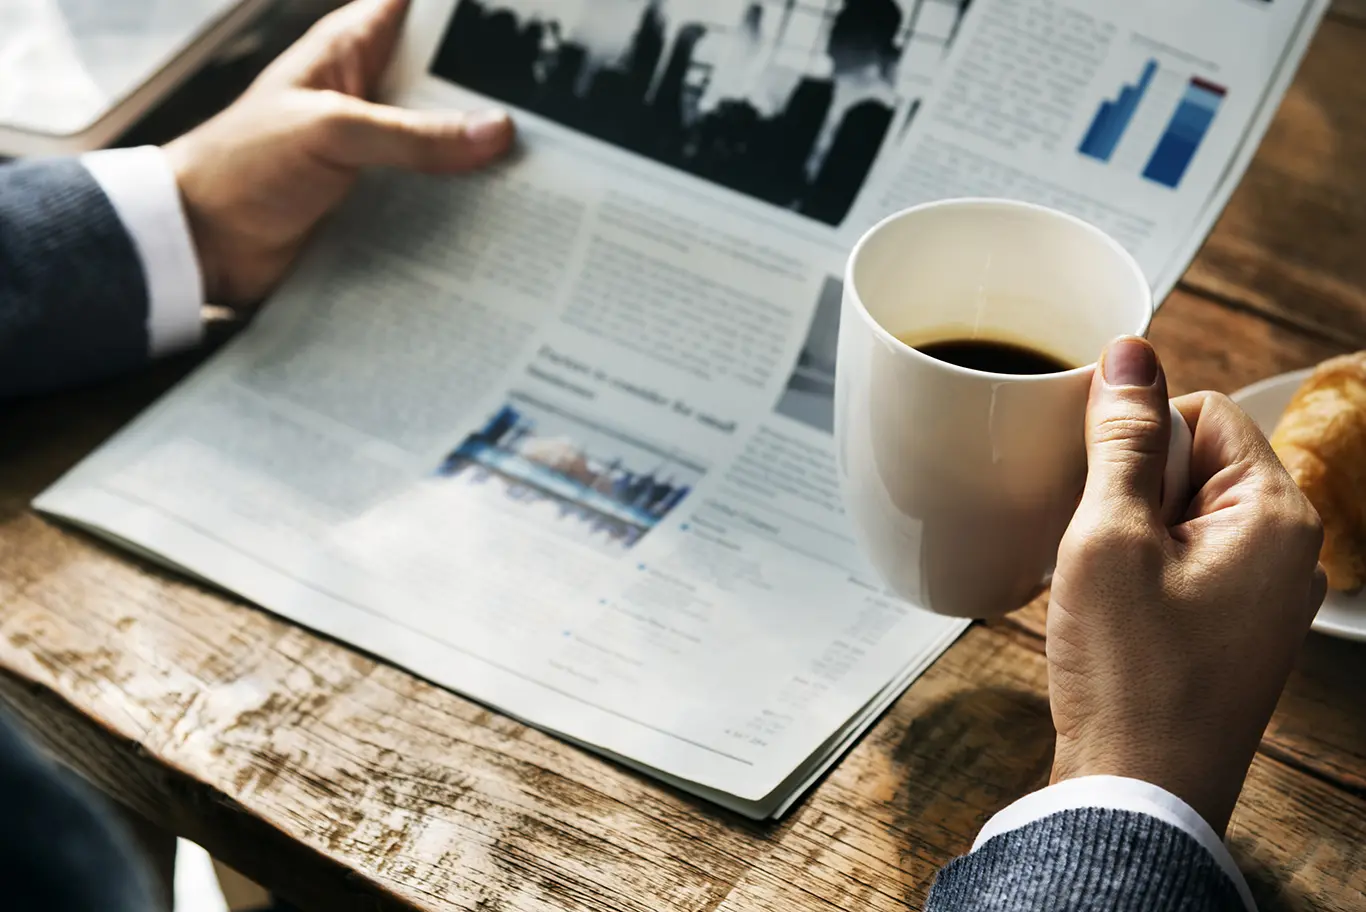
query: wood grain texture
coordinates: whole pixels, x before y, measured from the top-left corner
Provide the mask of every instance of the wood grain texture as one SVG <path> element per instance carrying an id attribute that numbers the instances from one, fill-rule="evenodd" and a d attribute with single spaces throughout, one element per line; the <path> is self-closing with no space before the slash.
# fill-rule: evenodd
<path id="1" fill-rule="evenodd" d="M 313 909 L 710 909 L 732 896 L 800 894 L 803 908 L 899 908 L 923 896 L 937 866 L 965 848 L 987 815 L 1043 780 L 1050 761 L 1051 734 L 1037 674 L 1020 679 L 999 635 L 980 632 L 985 646 L 949 654 L 863 745 L 801 809 L 775 828 L 733 818 L 263 612 L 131 561 L 87 537 L 47 523 L 24 509 L 27 500 L 189 366 L 184 362 L 125 384 L 7 408 L 0 457 L 0 628 L 0 695 L 17 707 L 55 751 L 109 793 L 165 828 L 199 842 L 230 865 Z"/>
<path id="2" fill-rule="evenodd" d="M 1366 0 L 1333 0 L 1329 14 L 1333 18 L 1350 24 L 1366 25 Z"/>
<path id="3" fill-rule="evenodd" d="M 1191 289 L 1251 307 L 1305 327 L 1354 349 L 1366 346 L 1366 27 L 1333 19 L 1324 22 L 1254 160 L 1201 253 L 1183 279 Z M 1354 3 L 1343 7 L 1360 11 L 1364 4 Z"/>
<path id="4" fill-rule="evenodd" d="M 104 789 L 163 826 L 198 841 L 226 862 L 312 908 L 505 910 L 899 909 L 921 902 L 937 867 L 967 847 L 986 816 L 1046 779 L 1052 744 L 1043 656 L 1007 631 L 974 628 L 904 696 L 869 736 L 781 825 L 757 825 L 730 817 L 391 668 L 258 611 L 136 564 L 25 513 L 0 525 L 10 566 L 26 567 L 26 581 L 7 592 L 0 622 L 0 689 L 53 747 Z M 1366 803 L 1265 757 L 1255 766 L 1231 834 L 1268 909 L 1355 908 L 1366 863 Z"/>
<path id="5" fill-rule="evenodd" d="M 1043 603 L 968 634 L 921 678 L 844 761 L 779 825 L 760 825 L 732 817 L 252 607 L 132 561 L 85 537 L 44 522 L 27 511 L 27 501 L 193 365 L 184 359 L 122 384 L 23 404 L 0 404 L 0 691 L 62 759 L 147 819 L 198 842 L 239 870 L 311 909 L 527 910 L 897 910 L 920 905 L 938 866 L 965 849 L 989 814 L 1046 780 L 1052 747 L 1041 642 Z M 1180 290 L 1167 301 L 1152 327 L 1174 391 L 1234 388 L 1366 343 L 1366 32 L 1363 0 L 1338 0 L 1248 177 Z M 1265 910 L 1355 910 L 1366 906 L 1366 649 L 1311 636 L 1250 774 L 1230 830 L 1232 844 Z M 171 118 L 142 125 L 140 136 L 157 136 L 181 122 Z"/>
<path id="6" fill-rule="evenodd" d="M 741 880 L 759 890 L 797 884 L 809 905 L 893 909 L 924 893 L 936 867 L 966 845 L 987 814 L 1043 779 L 1052 740 L 1036 668 L 1017 669 L 1018 648 L 985 630 L 935 670 L 821 790 L 820 795 L 779 827 L 762 827 L 727 817 L 393 669 L 249 608 L 134 566 L 99 546 L 24 515 L 5 525 L 4 539 L 23 541 L 14 559 L 33 570 L 23 592 L 9 595 L 0 631 L 0 662 L 40 687 L 7 682 L 4 693 L 101 786 L 164 825 L 195 839 L 245 873 L 320 908 L 362 908 L 389 895 L 425 909 L 700 909 L 716 907 Z M 351 894 L 329 864 L 356 871 L 365 889 Z"/>
<path id="7" fill-rule="evenodd" d="M 629 910 L 658 909 L 900 909 L 921 902 L 938 866 L 966 848 L 988 815 L 1045 780 L 1052 753 L 1044 664 L 1038 643 L 1016 629 L 974 629 L 914 686 L 853 753 L 781 824 L 764 826 L 733 818 L 256 609 L 126 559 L 95 541 L 42 521 L 22 508 L 31 496 L 190 365 L 183 361 L 126 384 L 10 408 L 2 418 L 26 445 L 0 444 L 0 668 L 0 689 L 61 756 L 127 805 L 311 909 Z M 1267 909 L 1353 908 L 1359 905 L 1363 811 L 1360 798 L 1264 755 L 1255 766 L 1232 830 L 1236 846 Z M 1179 295 L 1153 327 L 1176 384 L 1233 385 L 1319 357 L 1321 345 L 1191 295 Z M 1340 720 L 1354 706 L 1328 685 L 1285 707 L 1286 724 L 1301 728 L 1300 753 L 1337 750 L 1354 735 Z M 1323 657 L 1329 675 L 1350 679 L 1357 665 L 1350 651 Z M 1219 344 L 1182 341 L 1181 327 L 1228 344 L 1229 357 L 1200 368 Z"/>
<path id="8" fill-rule="evenodd" d="M 1202 390 L 1212 390 L 1230 394 L 1251 383 L 1280 373 L 1309 366 L 1348 349 L 1341 343 L 1306 334 L 1249 313 L 1241 313 L 1185 290 L 1177 290 L 1165 301 L 1154 318 L 1149 335 L 1162 360 L 1171 396 Z"/>

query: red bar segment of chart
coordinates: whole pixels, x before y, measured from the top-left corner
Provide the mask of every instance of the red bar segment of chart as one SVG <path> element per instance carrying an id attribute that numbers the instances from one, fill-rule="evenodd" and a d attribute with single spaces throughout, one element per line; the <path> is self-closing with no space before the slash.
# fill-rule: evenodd
<path id="1" fill-rule="evenodd" d="M 1199 77 L 1192 76 L 1161 138 L 1158 142 L 1143 172 L 1145 178 L 1174 189 L 1178 186 L 1209 129 L 1227 92 L 1226 88 Z"/>

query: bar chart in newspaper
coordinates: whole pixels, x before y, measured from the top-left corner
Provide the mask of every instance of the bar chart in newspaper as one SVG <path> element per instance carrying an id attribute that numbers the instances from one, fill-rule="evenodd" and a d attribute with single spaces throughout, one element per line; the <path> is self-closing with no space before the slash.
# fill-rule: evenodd
<path id="1" fill-rule="evenodd" d="M 1172 189 L 1178 188 L 1216 118 L 1227 93 L 1226 87 L 1200 75 L 1149 58 L 1134 67 L 1133 75 L 1100 101 L 1078 145 L 1077 152 L 1086 158 L 1137 173 L 1148 181 Z"/>

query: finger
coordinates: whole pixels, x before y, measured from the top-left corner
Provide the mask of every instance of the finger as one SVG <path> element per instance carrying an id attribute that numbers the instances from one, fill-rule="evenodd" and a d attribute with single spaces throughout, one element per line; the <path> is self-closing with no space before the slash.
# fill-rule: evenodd
<path id="1" fill-rule="evenodd" d="M 319 77 L 325 74 L 332 83 L 331 87 L 359 97 L 369 96 L 393 54 L 409 4 L 408 0 L 353 0 L 319 20 L 262 75 L 261 82 L 281 82 L 304 87 L 318 87 Z M 336 85 L 338 75 L 344 77 L 345 85 Z"/>
<path id="2" fill-rule="evenodd" d="M 1180 544 L 1203 550 L 1216 560 L 1231 549 L 1246 547 L 1250 531 L 1262 527 L 1281 555 L 1296 554 L 1305 575 L 1316 565 L 1323 541 L 1322 523 L 1315 509 L 1288 473 L 1256 423 L 1223 394 L 1204 392 L 1173 400 L 1178 409 L 1194 427 L 1191 460 L 1191 482 L 1195 490 L 1185 522 L 1172 533 Z M 1316 581 L 1312 594 L 1316 611 L 1326 589 L 1326 576 L 1321 589 Z"/>
<path id="3" fill-rule="evenodd" d="M 433 173 L 459 172 L 479 167 L 502 155 L 510 147 L 514 133 L 512 122 L 505 110 L 491 109 L 472 113 L 421 111 L 381 105 L 343 96 L 333 96 L 335 108 L 321 122 L 323 135 L 318 154 L 337 165 L 349 168 L 379 166 Z"/>
<path id="4" fill-rule="evenodd" d="M 392 57 L 409 5 L 408 0 L 359 0 L 348 5 L 355 8 L 355 19 L 342 25 L 343 40 L 353 42 L 353 47 L 360 58 L 364 84 L 364 88 L 351 94 L 367 96 L 376 89 L 380 78 Z"/>
<path id="5" fill-rule="evenodd" d="M 1274 482 L 1276 487 L 1293 484 L 1285 472 L 1265 436 L 1251 418 L 1225 395 L 1211 392 L 1199 392 L 1175 398 L 1172 402 L 1193 430 L 1190 469 L 1191 489 L 1197 492 L 1197 512 L 1207 512 L 1216 505 L 1209 503 L 1235 486 L 1257 481 L 1264 485 Z"/>
<path id="6" fill-rule="evenodd" d="M 1126 514 L 1148 521 L 1158 517 L 1171 419 L 1166 396 L 1166 382 L 1156 353 L 1147 341 L 1138 337 L 1121 337 L 1105 348 L 1093 378 L 1085 423 L 1088 464 L 1087 478 L 1081 509 L 1095 509 L 1112 516 Z"/>

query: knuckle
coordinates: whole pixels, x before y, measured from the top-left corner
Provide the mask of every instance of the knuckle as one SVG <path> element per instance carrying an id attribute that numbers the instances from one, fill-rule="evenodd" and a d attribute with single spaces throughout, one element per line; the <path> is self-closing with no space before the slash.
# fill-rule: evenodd
<path id="1" fill-rule="evenodd" d="M 1298 547 L 1316 556 L 1320 551 L 1324 536 L 1323 522 L 1318 512 L 1294 482 L 1287 477 L 1279 490 L 1266 500 L 1265 519 L 1272 540 Z"/>
<path id="2" fill-rule="evenodd" d="M 1063 549 L 1071 560 L 1082 566 L 1134 561 L 1142 563 L 1161 551 L 1160 543 L 1143 524 L 1110 516 L 1074 521 L 1067 531 Z"/>
<path id="3" fill-rule="evenodd" d="M 345 142 L 350 135 L 353 117 L 346 104 L 345 99 L 329 91 L 309 92 L 303 97 L 292 99 L 283 109 L 299 133 L 308 139 L 323 145 Z"/>
<path id="4" fill-rule="evenodd" d="M 1312 549 L 1316 556 L 1321 549 L 1324 539 L 1324 526 L 1320 515 L 1306 498 L 1303 498 L 1303 503 L 1298 523 L 1299 534 Z"/>
<path id="5" fill-rule="evenodd" d="M 315 100 L 318 120 L 329 128 L 338 128 L 346 126 L 353 118 L 354 110 L 351 99 L 342 93 L 331 89 L 317 91 Z"/>
<path id="6" fill-rule="evenodd" d="M 1202 416 L 1209 416 L 1219 427 L 1227 429 L 1246 429 L 1250 428 L 1260 436 L 1260 432 L 1256 430 L 1256 426 L 1237 403 L 1223 392 L 1205 391 L 1199 394 L 1203 399 L 1201 411 Z"/>
<path id="7" fill-rule="evenodd" d="M 1204 396 L 1205 407 L 1212 407 L 1218 410 L 1225 410 L 1242 412 L 1241 410 L 1227 394 L 1216 391 L 1204 391 L 1200 395 Z"/>
<path id="8" fill-rule="evenodd" d="M 1326 595 L 1328 585 L 1327 572 L 1321 562 L 1316 562 L 1311 587 L 1311 597 L 1312 609 L 1316 611 Z"/>

